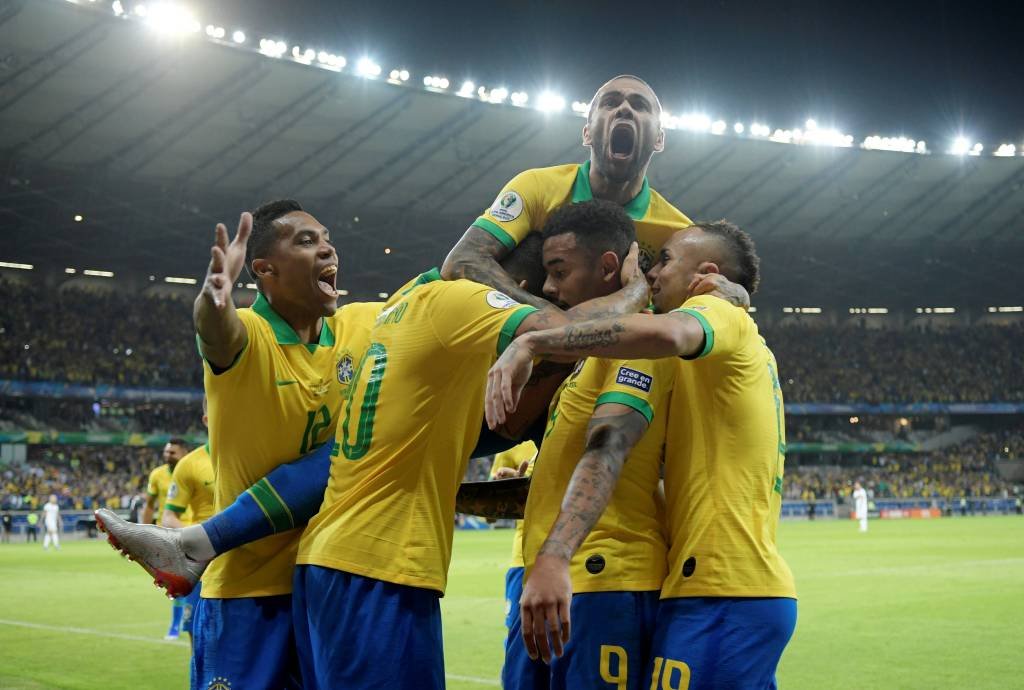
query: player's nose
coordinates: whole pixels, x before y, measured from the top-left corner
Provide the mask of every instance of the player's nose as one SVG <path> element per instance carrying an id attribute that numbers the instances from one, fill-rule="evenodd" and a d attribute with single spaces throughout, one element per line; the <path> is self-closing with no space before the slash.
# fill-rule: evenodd
<path id="1" fill-rule="evenodd" d="M 558 293 L 549 275 L 545 280 L 542 291 L 545 296 L 549 301 L 556 302 Z"/>

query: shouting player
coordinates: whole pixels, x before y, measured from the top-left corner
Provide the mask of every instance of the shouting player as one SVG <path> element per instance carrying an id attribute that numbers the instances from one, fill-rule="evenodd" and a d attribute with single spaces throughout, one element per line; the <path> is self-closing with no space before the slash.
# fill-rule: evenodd
<path id="1" fill-rule="evenodd" d="M 750 237 L 728 222 L 702 223 L 674 235 L 661 250 L 659 261 L 650 272 L 656 315 L 638 314 L 527 334 L 513 342 L 490 371 L 487 392 L 489 421 L 499 423 L 505 412 L 515 408 L 518 390 L 528 376 L 534 357 L 577 357 L 583 354 L 606 357 L 676 358 L 676 373 L 667 425 L 664 474 L 670 546 L 667 575 L 662 587 L 651 657 L 646 673 L 653 687 L 703 689 L 727 687 L 774 687 L 776 666 L 797 622 L 793 576 L 776 548 L 776 531 L 780 512 L 785 446 L 783 404 L 775 360 L 746 311 L 713 296 L 692 296 L 694 275 L 719 272 L 754 293 L 758 284 L 759 263 Z M 566 519 L 577 528 L 565 532 L 568 548 L 561 557 L 561 572 L 553 567 L 543 581 L 534 582 L 538 595 L 525 604 L 544 622 L 536 629 L 568 632 L 568 622 L 561 619 L 570 595 L 564 584 L 570 554 L 597 519 L 612 493 L 616 472 L 580 465 L 559 521 Z"/>
<path id="2" fill-rule="evenodd" d="M 567 204 L 594 199 L 603 199 L 621 205 L 635 222 L 642 271 L 649 268 L 657 251 L 672 233 L 691 224 L 690 220 L 649 186 L 646 175 L 652 156 L 665 148 L 665 134 L 660 121 L 662 109 L 657 96 L 647 83 L 635 76 L 623 75 L 610 80 L 598 89 L 591 102 L 582 136 L 583 146 L 590 149 L 589 162 L 528 170 L 517 175 L 504 186 L 492 205 L 470 227 L 445 260 L 442 270 L 444 278 L 465 278 L 496 287 L 521 302 L 541 307 L 543 299 L 525 292 L 498 266 L 498 261 L 516 246 L 529 232 L 541 230 L 552 212 Z"/>

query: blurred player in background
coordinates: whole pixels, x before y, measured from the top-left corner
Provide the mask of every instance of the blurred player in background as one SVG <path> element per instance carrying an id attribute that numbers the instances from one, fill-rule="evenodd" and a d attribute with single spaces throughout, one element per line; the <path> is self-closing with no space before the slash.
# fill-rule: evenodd
<path id="1" fill-rule="evenodd" d="M 43 549 L 47 551 L 52 540 L 56 550 L 60 550 L 59 536 L 60 522 L 60 509 L 58 504 L 56 495 L 51 494 L 47 503 L 43 506 L 45 534 L 43 544 Z"/>
<path id="2" fill-rule="evenodd" d="M 26 542 L 38 542 L 38 526 L 39 514 L 33 511 L 26 516 L 27 523 L 26 534 Z"/>
<path id="3" fill-rule="evenodd" d="M 859 532 L 868 532 L 868 498 L 867 493 L 859 481 L 854 483 L 854 490 L 852 494 L 854 505 L 855 516 L 859 521 Z"/>
<path id="4" fill-rule="evenodd" d="M 186 442 L 179 438 L 172 438 L 166 443 L 162 452 L 164 463 L 153 469 L 149 475 L 147 489 L 147 499 L 141 519 L 144 524 L 160 523 L 165 509 L 166 499 L 171 486 L 174 469 L 181 458 L 185 456 L 188 451 Z M 184 610 L 183 600 L 175 597 L 172 601 L 172 616 L 170 625 L 164 639 L 170 641 L 177 640 L 180 635 L 180 628 Z"/>
<path id="5" fill-rule="evenodd" d="M 448 255 L 442 268 L 445 279 L 465 278 L 496 287 L 522 303 L 541 306 L 545 300 L 522 290 L 497 263 L 530 232 L 542 229 L 552 211 L 567 204 L 594 199 L 602 199 L 621 205 L 635 222 L 642 271 L 649 268 L 657 251 L 673 232 L 690 225 L 691 221 L 648 185 L 646 173 L 652 157 L 664 148 L 665 134 L 660 122 L 661 104 L 652 88 L 639 77 L 623 74 L 606 82 L 593 97 L 582 135 L 582 145 L 590 150 L 589 162 L 528 170 L 517 175 L 504 186 L 491 207 L 476 220 Z"/>
<path id="6" fill-rule="evenodd" d="M 173 472 L 171 485 L 168 491 L 161 522 L 162 526 L 172 528 L 183 527 L 206 520 L 214 514 L 214 484 L 215 478 L 208 442 L 189 453 L 178 462 Z M 182 611 L 180 629 L 188 633 L 191 641 L 193 628 L 194 612 L 200 596 L 201 587 L 197 585 L 188 595 L 176 597 L 175 602 L 180 604 Z M 204 427 L 208 426 L 207 404 L 204 396 L 202 420 Z"/>
<path id="7" fill-rule="evenodd" d="M 10 537 L 13 527 L 13 518 L 8 509 L 5 509 L 0 520 L 0 524 L 2 524 L 2 534 L 0 534 L 0 538 L 3 543 L 10 543 Z"/>
<path id="8" fill-rule="evenodd" d="M 758 284 L 759 262 L 750 237 L 732 225 L 723 221 L 701 224 L 675 234 L 663 248 L 650 274 L 656 315 L 639 314 L 598 320 L 583 325 L 528 334 L 516 340 L 490 370 L 487 406 L 514 409 L 518 388 L 527 380 L 535 357 L 574 357 L 584 353 L 598 357 L 675 358 L 677 368 L 666 435 L 664 480 L 670 540 L 668 573 L 662 586 L 650 666 L 645 673 L 653 687 L 698 689 L 775 687 L 775 670 L 796 624 L 796 599 L 792 574 L 776 548 L 776 531 L 781 507 L 785 444 L 783 402 L 774 358 L 748 314 L 715 296 L 693 296 L 694 276 L 705 273 L 721 273 L 753 294 Z M 594 485 L 585 491 L 575 519 L 586 527 L 609 494 Z M 537 628 L 555 631 L 563 627 L 558 614 L 565 606 L 564 595 L 538 605 L 546 620 Z"/>

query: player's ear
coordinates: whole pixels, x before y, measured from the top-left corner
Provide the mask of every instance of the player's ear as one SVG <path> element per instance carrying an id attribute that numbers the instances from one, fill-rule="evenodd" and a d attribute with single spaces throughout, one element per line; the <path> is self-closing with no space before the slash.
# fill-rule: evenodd
<path id="1" fill-rule="evenodd" d="M 654 152 L 661 152 L 664 150 L 665 138 L 665 132 L 663 128 L 659 127 L 658 134 L 655 141 L 654 148 Z"/>
<path id="2" fill-rule="evenodd" d="M 265 276 L 274 272 L 273 267 L 267 259 L 263 258 L 257 258 L 252 261 L 252 272 L 255 278 L 261 279 Z"/>
<path id="3" fill-rule="evenodd" d="M 707 261 L 700 263 L 697 269 L 697 273 L 706 274 L 720 274 L 721 272 L 718 265 L 716 263 Z"/>
<path id="4" fill-rule="evenodd" d="M 592 147 L 592 141 L 588 123 L 584 125 L 582 132 L 582 142 L 584 147 Z"/>
<path id="5" fill-rule="evenodd" d="M 602 274 L 602 279 L 606 282 L 612 281 L 619 276 L 621 269 L 621 263 L 617 254 L 613 251 L 606 251 L 601 255 L 600 259 Z"/>

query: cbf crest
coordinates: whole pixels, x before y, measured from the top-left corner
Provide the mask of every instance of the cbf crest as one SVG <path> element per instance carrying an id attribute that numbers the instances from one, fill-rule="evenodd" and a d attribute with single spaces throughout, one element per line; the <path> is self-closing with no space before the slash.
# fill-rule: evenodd
<path id="1" fill-rule="evenodd" d="M 354 362 L 351 354 L 346 352 L 339 360 L 337 364 L 337 377 L 340 384 L 346 387 L 351 381 L 354 374 Z"/>

